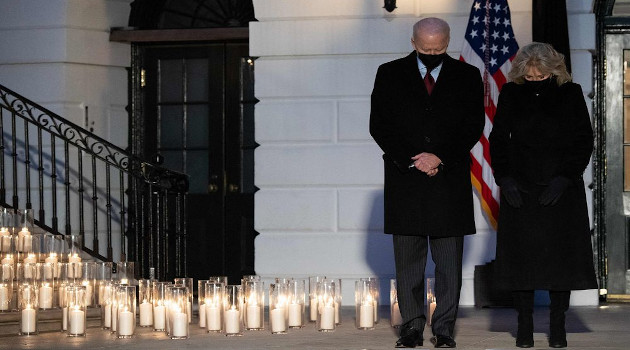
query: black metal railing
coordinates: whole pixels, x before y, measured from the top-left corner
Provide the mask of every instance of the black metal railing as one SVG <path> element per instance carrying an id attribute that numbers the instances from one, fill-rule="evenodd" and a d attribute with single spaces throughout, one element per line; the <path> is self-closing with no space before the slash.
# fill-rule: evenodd
<path id="1" fill-rule="evenodd" d="M 14 92 L 0 85 L 0 203 L 3 207 L 35 209 L 37 226 L 53 234 L 83 236 L 84 251 L 97 259 L 107 261 L 135 261 L 137 273 L 146 276 L 151 266 L 156 268 L 156 277 L 163 280 L 186 275 L 186 250 L 185 203 L 188 184 L 187 176 L 140 159 L 86 130 Z"/>

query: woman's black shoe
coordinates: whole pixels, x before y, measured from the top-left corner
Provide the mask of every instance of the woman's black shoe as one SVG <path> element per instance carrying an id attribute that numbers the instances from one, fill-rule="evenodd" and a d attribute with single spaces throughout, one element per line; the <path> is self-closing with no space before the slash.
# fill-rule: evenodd
<path id="1" fill-rule="evenodd" d="M 534 342 L 533 339 L 517 339 L 516 342 L 516 346 L 520 348 L 530 348 L 534 346 Z"/>

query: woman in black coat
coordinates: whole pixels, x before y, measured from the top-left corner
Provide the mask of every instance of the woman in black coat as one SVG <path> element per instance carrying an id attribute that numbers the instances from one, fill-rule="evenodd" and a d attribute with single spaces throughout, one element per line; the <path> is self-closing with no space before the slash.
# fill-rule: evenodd
<path id="1" fill-rule="evenodd" d="M 590 119 L 581 88 L 578 84 L 572 83 L 564 62 L 564 56 L 553 49 L 551 45 L 534 42 L 520 49 L 512 63 L 512 68 L 508 76 L 511 82 L 505 84 L 500 94 L 492 132 L 489 137 L 492 166 L 496 182 L 501 188 L 501 204 L 498 225 L 496 259 L 500 283 L 513 291 L 514 305 L 518 312 L 518 328 L 516 346 L 525 348 L 533 346 L 533 310 L 534 290 L 549 290 L 551 300 L 549 346 L 556 348 L 566 347 L 565 313 L 569 306 L 570 291 L 597 288 L 594 270 L 589 220 L 582 175 L 589 161 L 593 145 L 593 136 Z"/>

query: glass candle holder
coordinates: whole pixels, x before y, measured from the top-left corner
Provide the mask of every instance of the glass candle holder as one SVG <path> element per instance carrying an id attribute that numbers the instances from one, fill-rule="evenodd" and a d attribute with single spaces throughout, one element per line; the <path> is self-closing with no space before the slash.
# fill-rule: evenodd
<path id="1" fill-rule="evenodd" d="M 154 282 L 152 287 L 153 319 L 153 331 L 166 331 L 166 308 L 167 302 L 166 287 L 173 284 L 169 282 Z"/>
<path id="2" fill-rule="evenodd" d="M 309 322 L 315 322 L 317 318 L 318 311 L 318 307 L 317 284 L 326 278 L 325 276 L 310 276 L 309 279 Z"/>
<path id="3" fill-rule="evenodd" d="M 436 306 L 436 300 L 434 290 L 435 292 L 435 278 L 431 277 L 427 279 L 426 283 L 427 295 L 426 293 L 427 299 L 426 303 L 427 307 L 427 324 L 432 326 L 432 319 Z"/>
<path id="4" fill-rule="evenodd" d="M 16 248 L 14 242 L 15 242 L 13 236 L 10 231 L 9 228 L 5 227 L 0 227 L 0 252 L 3 254 L 12 254 L 16 252 Z"/>
<path id="5" fill-rule="evenodd" d="M 86 287 L 82 285 L 74 285 L 66 287 L 67 311 L 67 336 L 72 337 L 80 337 L 86 335 L 86 316 L 87 312 L 86 305 Z"/>
<path id="6" fill-rule="evenodd" d="M 101 314 L 101 327 L 104 329 L 111 329 L 112 323 L 112 304 L 114 292 L 115 284 L 111 281 L 102 281 L 100 287 L 102 287 L 100 294 Z"/>
<path id="7" fill-rule="evenodd" d="M 39 285 L 38 297 L 39 299 L 39 309 L 45 310 L 47 309 L 51 309 L 55 306 L 53 305 L 54 297 L 54 285 L 55 287 L 54 279 L 50 278 L 51 279 L 42 279 Z"/>
<path id="8" fill-rule="evenodd" d="M 81 279 L 83 274 L 82 267 L 82 260 L 81 256 L 77 253 L 70 254 L 72 255 L 67 255 L 66 259 L 67 261 L 65 267 L 66 271 L 65 276 L 70 280 Z"/>
<path id="9" fill-rule="evenodd" d="M 244 319 L 245 323 L 245 328 L 248 330 L 264 330 L 264 282 L 260 281 L 250 280 L 244 282 L 244 301 L 245 299 L 244 307 L 245 315 Z"/>
<path id="10" fill-rule="evenodd" d="M 316 327 L 319 332 L 332 332 L 336 329 L 335 320 L 335 310 L 334 306 L 335 302 L 335 284 L 333 280 L 328 279 L 324 279 L 317 283 L 315 290 L 317 297 L 317 312 Z"/>
<path id="11" fill-rule="evenodd" d="M 153 316 L 152 291 L 152 281 L 148 279 L 139 279 L 138 282 L 138 286 L 139 294 L 138 292 L 139 312 L 139 327 L 151 327 L 153 324 Z"/>
<path id="12" fill-rule="evenodd" d="M 242 287 L 239 285 L 228 285 L 226 288 L 226 295 L 224 307 L 224 330 L 226 336 L 242 336 L 242 322 L 241 311 L 243 304 L 241 303 L 242 295 Z"/>
<path id="13" fill-rule="evenodd" d="M 198 280 L 197 297 L 198 308 L 199 320 L 199 328 L 206 328 L 206 324 L 205 301 L 205 285 L 209 280 Z"/>
<path id="14" fill-rule="evenodd" d="M 38 273 L 38 265 L 35 263 L 16 263 L 17 269 L 17 284 L 25 284 L 36 285 Z"/>
<path id="15" fill-rule="evenodd" d="M 356 327 L 359 329 L 373 329 L 375 324 L 374 313 L 374 298 L 370 280 L 362 279 L 355 282 L 355 298 L 356 320 Z"/>
<path id="16" fill-rule="evenodd" d="M 7 312 L 11 311 L 11 305 L 13 294 L 13 264 L 2 264 L 2 268 L 0 270 L 0 312 Z"/>
<path id="17" fill-rule="evenodd" d="M 64 235 L 64 252 L 68 257 L 73 256 L 81 256 L 83 248 L 83 235 Z"/>
<path id="18" fill-rule="evenodd" d="M 188 291 L 189 294 L 187 298 L 187 314 L 189 318 L 188 321 L 190 323 L 192 322 L 193 290 L 193 278 L 190 278 L 185 277 L 181 278 L 175 278 L 174 280 L 174 284 L 177 285 L 181 285 L 186 287 Z"/>
<path id="19" fill-rule="evenodd" d="M 111 322 L 111 326 L 110 330 L 112 334 L 117 332 L 118 312 L 120 289 L 121 285 L 118 281 L 114 281 L 112 285 L 111 311 L 111 316 L 110 314 Z"/>
<path id="20" fill-rule="evenodd" d="M 136 286 L 124 285 L 120 285 L 118 288 L 118 296 L 117 300 L 118 308 L 116 318 L 117 316 L 117 322 L 116 333 L 118 338 L 131 338 L 135 332 L 136 320 Z"/>
<path id="21" fill-rule="evenodd" d="M 206 282 L 204 286 L 204 308 L 206 323 L 206 328 L 208 332 L 220 332 L 222 329 L 223 307 L 225 299 L 224 296 L 224 291 L 225 287 L 223 283 L 211 282 Z"/>
<path id="22" fill-rule="evenodd" d="M 57 253 L 50 253 L 45 255 L 44 262 L 44 267 L 43 272 L 44 278 L 49 279 L 54 279 L 59 277 L 59 273 L 58 264 L 59 263 Z"/>
<path id="23" fill-rule="evenodd" d="M 36 284 L 28 284 L 24 283 L 19 286 L 18 293 L 18 307 L 20 311 L 20 320 L 19 335 L 34 335 L 38 334 L 38 326 L 37 322 L 38 314 L 38 305 L 37 288 Z"/>
<path id="24" fill-rule="evenodd" d="M 342 290 L 341 285 L 342 287 L 342 282 L 340 278 L 336 279 L 333 279 L 335 286 L 335 324 L 337 325 L 341 324 L 341 319 L 342 299 Z"/>
<path id="25" fill-rule="evenodd" d="M 15 248 L 13 244 L 12 231 L 15 224 L 14 219 L 14 214 L 12 210 L 5 208 L 0 208 L 0 251 L 4 254 L 11 254 L 15 252 Z"/>
<path id="26" fill-rule="evenodd" d="M 104 289 L 104 286 L 112 280 L 112 270 L 113 262 L 95 262 L 95 268 L 96 286 L 97 284 L 96 303 L 97 305 L 102 306 L 103 304 L 102 297 Z"/>
<path id="27" fill-rule="evenodd" d="M 188 307 L 189 293 L 188 288 L 182 285 L 175 285 L 170 290 L 170 299 L 168 307 L 168 316 L 170 332 L 170 339 L 187 339 L 189 336 Z"/>
<path id="28" fill-rule="evenodd" d="M 210 276 L 208 279 L 209 282 L 221 283 L 225 286 L 229 285 L 228 284 L 228 280 L 227 276 Z"/>
<path id="29" fill-rule="evenodd" d="M 286 334 L 288 329 L 288 283 L 275 283 L 269 285 L 269 320 L 271 332 L 273 334 Z"/>
<path id="30" fill-rule="evenodd" d="M 59 297 L 58 304 L 62 311 L 61 332 L 66 332 L 68 328 L 68 304 L 67 289 L 69 285 L 72 286 L 72 284 L 70 284 L 66 281 L 59 283 L 58 293 Z"/>
<path id="31" fill-rule="evenodd" d="M 32 233 L 34 225 L 33 216 L 33 209 L 20 209 L 15 212 L 16 221 L 17 241 L 17 251 L 23 253 L 32 252 L 33 248 L 33 237 Z"/>
<path id="32" fill-rule="evenodd" d="M 371 294 L 373 298 L 374 308 L 374 323 L 378 323 L 380 319 L 378 311 L 380 303 L 380 282 L 378 278 L 379 277 L 367 277 L 361 279 L 370 282 Z"/>
<path id="33" fill-rule="evenodd" d="M 81 272 L 81 275 L 75 279 L 76 282 L 86 287 L 85 297 L 86 299 L 86 307 L 91 307 L 95 306 L 95 294 L 94 292 L 96 284 L 96 264 L 93 262 L 81 262 L 79 271 Z M 75 269 L 75 273 L 77 272 Z"/>
<path id="34" fill-rule="evenodd" d="M 400 328 L 403 322 L 398 302 L 397 295 L 397 284 L 395 279 L 390 279 L 390 325 L 395 328 Z"/>
<path id="35" fill-rule="evenodd" d="M 244 285 L 244 282 L 249 281 L 261 281 L 261 276 L 257 275 L 243 275 L 242 279 L 241 280 L 241 285 Z"/>
<path id="36" fill-rule="evenodd" d="M 116 270 L 115 279 L 121 283 L 119 284 L 128 284 L 133 285 L 135 278 L 135 266 L 134 262 L 116 262 Z"/>
<path id="37" fill-rule="evenodd" d="M 305 280 L 291 280 L 288 284 L 288 324 L 289 328 L 300 328 L 304 327 L 305 297 L 306 299 L 305 290 Z"/>

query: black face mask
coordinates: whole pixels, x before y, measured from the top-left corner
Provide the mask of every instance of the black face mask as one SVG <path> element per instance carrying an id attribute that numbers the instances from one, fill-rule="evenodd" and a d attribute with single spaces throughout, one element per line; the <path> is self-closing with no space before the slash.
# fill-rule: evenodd
<path id="1" fill-rule="evenodd" d="M 427 68 L 429 72 L 431 71 L 442 63 L 447 54 L 445 53 L 438 54 L 434 55 L 430 54 L 425 54 L 418 52 L 417 53 L 418 57 Z"/>
<path id="2" fill-rule="evenodd" d="M 550 76 L 549 78 L 538 81 L 531 81 L 525 80 L 524 82 L 525 86 L 535 93 L 539 93 L 543 91 L 548 87 L 550 86 L 551 78 Z"/>

